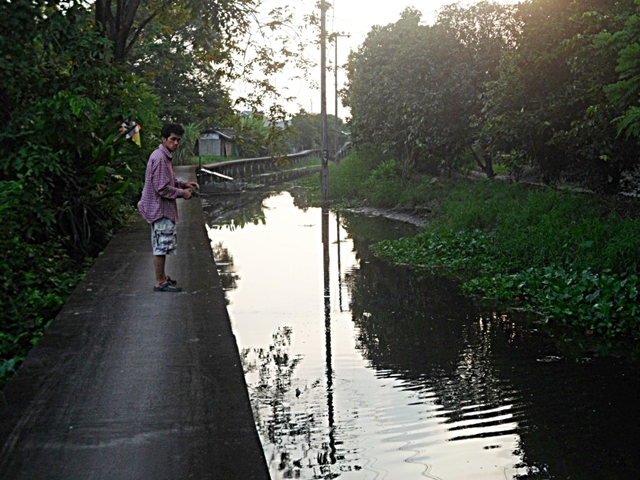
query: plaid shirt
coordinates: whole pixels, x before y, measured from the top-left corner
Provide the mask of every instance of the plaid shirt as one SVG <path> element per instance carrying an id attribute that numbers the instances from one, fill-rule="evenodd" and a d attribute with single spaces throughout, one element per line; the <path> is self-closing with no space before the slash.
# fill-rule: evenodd
<path id="1" fill-rule="evenodd" d="M 176 198 L 183 197 L 183 191 L 186 186 L 185 182 L 176 179 L 173 168 L 171 152 L 161 144 L 150 156 L 147 165 L 145 177 L 145 182 L 141 198 L 137 205 L 138 209 L 145 220 L 150 223 L 165 217 L 177 223 L 179 219 Z"/>

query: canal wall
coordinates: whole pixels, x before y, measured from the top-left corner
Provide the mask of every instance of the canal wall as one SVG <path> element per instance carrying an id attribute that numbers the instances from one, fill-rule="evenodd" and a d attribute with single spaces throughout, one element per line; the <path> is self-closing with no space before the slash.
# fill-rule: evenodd
<path id="1" fill-rule="evenodd" d="M 268 470 L 251 411 L 243 370 L 208 238 L 199 198 L 188 200 L 179 199 L 178 254 L 167 258 L 167 273 L 185 289 L 181 293 L 153 292 L 154 278 L 149 226 L 136 212 L 112 240 L 70 298 L 37 346 L 32 350 L 14 378 L 5 386 L 0 399 L 0 476 L 3 480 L 72 479 L 269 479 Z M 183 179 L 195 179 L 194 167 L 176 167 L 177 175 Z"/>

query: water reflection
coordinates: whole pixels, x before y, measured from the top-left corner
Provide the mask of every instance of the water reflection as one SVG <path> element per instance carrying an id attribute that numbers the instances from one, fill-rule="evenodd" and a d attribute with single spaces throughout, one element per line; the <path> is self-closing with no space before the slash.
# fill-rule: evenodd
<path id="1" fill-rule="evenodd" d="M 260 209 L 240 218 L 263 218 L 262 222 L 221 221 L 217 229 L 211 229 L 212 242 L 232 261 L 235 288 L 226 290 L 233 326 L 243 357 L 257 424 L 270 465 L 272 478 L 441 479 L 603 479 L 637 478 L 640 471 L 634 440 L 639 423 L 636 406 L 640 395 L 640 372 L 637 364 L 593 357 L 591 362 L 575 361 L 559 350 L 556 344 L 523 320 L 493 311 L 479 310 L 449 281 L 381 262 L 370 255 L 367 245 L 383 238 L 413 234 L 413 226 L 345 214 L 338 217 L 318 209 L 295 209 L 290 194 L 258 198 Z M 538 361 L 556 357 L 554 362 Z"/>
<path id="2" fill-rule="evenodd" d="M 237 283 L 240 277 L 235 271 L 234 266 L 233 257 L 225 246 L 220 242 L 212 245 L 213 256 L 217 267 L 222 287 L 225 292 L 237 288 Z M 228 306 L 229 299 L 227 295 L 225 296 L 225 300 Z"/>
<path id="3" fill-rule="evenodd" d="M 256 225 L 265 223 L 265 206 L 263 202 L 272 194 L 268 191 L 255 191 L 231 194 L 208 194 L 202 195 L 202 202 L 205 213 L 205 220 L 210 228 L 216 229 L 223 228 L 233 231 L 237 228 L 243 228 L 247 225 L 251 224 Z"/>
<path id="4" fill-rule="evenodd" d="M 321 209 L 322 215 L 322 225 L 323 263 L 324 295 L 325 347 L 327 406 L 329 443 L 324 455 L 320 458 L 318 463 L 323 466 L 332 465 L 336 463 L 336 455 L 335 424 L 333 398 L 333 383 L 331 319 L 330 261 L 329 212 L 328 208 L 324 207 Z M 334 474 L 329 467 L 322 470 L 323 478 L 333 478 Z"/>

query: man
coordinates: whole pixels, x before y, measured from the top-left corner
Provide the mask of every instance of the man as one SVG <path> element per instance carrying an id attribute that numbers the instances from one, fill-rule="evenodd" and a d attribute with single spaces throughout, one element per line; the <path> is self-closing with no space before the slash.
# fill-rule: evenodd
<path id="1" fill-rule="evenodd" d="M 141 198 L 137 206 L 142 216 L 151 226 L 151 234 L 155 275 L 155 282 L 154 291 L 163 292 L 179 292 L 183 289 L 176 285 L 176 281 L 170 278 L 165 272 L 166 256 L 176 254 L 177 241 L 176 230 L 176 225 L 179 219 L 176 199 L 180 197 L 190 199 L 193 195 L 191 188 L 198 189 L 199 185 L 195 182 L 186 182 L 176 179 L 172 162 L 172 153 L 176 151 L 185 129 L 179 124 L 165 124 L 161 131 L 161 145 L 150 155 L 146 170 L 144 187 Z"/>

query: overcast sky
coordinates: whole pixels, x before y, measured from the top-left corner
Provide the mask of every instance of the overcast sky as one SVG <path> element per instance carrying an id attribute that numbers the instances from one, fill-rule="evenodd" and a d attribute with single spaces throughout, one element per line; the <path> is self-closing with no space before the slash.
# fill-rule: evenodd
<path id="1" fill-rule="evenodd" d="M 444 5 L 455 3 L 477 3 L 473 0 L 460 2 L 451 0 L 327 0 L 327 4 L 333 4 L 333 9 L 328 9 L 326 21 L 327 31 L 344 33 L 350 36 L 338 38 L 338 67 L 345 65 L 350 50 L 356 50 L 363 42 L 373 25 L 386 25 L 397 21 L 402 11 L 409 6 L 413 7 L 422 12 L 422 18 L 425 23 L 431 23 L 435 20 L 438 10 Z M 314 113 L 320 113 L 320 91 L 309 88 L 308 82 L 301 80 L 291 80 L 283 76 L 276 79 L 278 88 L 287 87 L 287 95 L 295 96 L 297 101 L 286 106 L 289 113 L 295 113 L 301 108 Z M 289 6 L 299 18 L 315 12 L 317 0 L 265 0 L 264 10 L 280 6 Z M 330 71 L 327 75 L 327 112 L 333 115 L 335 108 L 335 89 L 334 74 Z M 330 42 L 327 46 L 327 65 L 333 65 L 335 58 L 334 44 Z M 343 71 L 338 69 L 338 89 L 343 88 L 346 78 Z M 311 46 L 308 54 L 320 62 L 320 52 Z M 342 119 L 349 115 L 339 103 L 338 114 Z M 313 75 L 319 85 L 320 72 L 318 67 Z M 516 3 L 517 0 L 499 0 L 499 3 Z"/>

